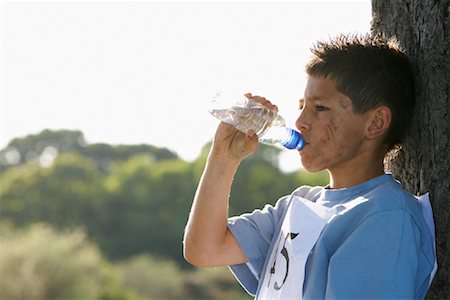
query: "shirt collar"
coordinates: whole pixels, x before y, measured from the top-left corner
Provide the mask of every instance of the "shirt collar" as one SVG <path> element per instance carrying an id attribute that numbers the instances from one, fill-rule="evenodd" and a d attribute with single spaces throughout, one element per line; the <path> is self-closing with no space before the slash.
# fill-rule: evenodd
<path id="1" fill-rule="evenodd" d="M 319 197 L 317 200 L 319 202 L 334 202 L 332 203 L 340 202 L 344 202 L 348 200 L 353 199 L 357 197 L 365 194 L 376 187 L 388 182 L 394 180 L 391 174 L 388 173 L 383 175 L 376 177 L 365 182 L 349 188 L 335 189 L 323 188 Z"/>

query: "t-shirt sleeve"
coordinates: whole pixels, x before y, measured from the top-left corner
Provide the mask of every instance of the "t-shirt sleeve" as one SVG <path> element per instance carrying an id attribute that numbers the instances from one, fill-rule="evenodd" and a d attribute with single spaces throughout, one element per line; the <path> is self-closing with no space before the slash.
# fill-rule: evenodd
<path id="1" fill-rule="evenodd" d="M 417 297 L 416 292 L 417 285 L 427 284 L 427 278 L 417 278 L 421 247 L 419 230 L 411 216 L 403 211 L 396 210 L 372 215 L 360 224 L 330 259 L 325 299 L 345 299 L 352 298 L 395 299 L 406 298 L 411 299 Z"/>
<path id="2" fill-rule="evenodd" d="M 288 197 L 284 197 L 279 200 L 275 206 L 267 205 L 261 210 L 256 210 L 252 213 L 230 218 L 228 222 L 228 226 L 233 235 L 236 239 L 240 247 L 247 257 L 247 263 L 229 266 L 231 270 L 244 289 L 251 295 L 255 295 L 267 255 L 269 254 L 272 239 L 279 226 L 281 226 L 280 222 L 286 209 Z"/>

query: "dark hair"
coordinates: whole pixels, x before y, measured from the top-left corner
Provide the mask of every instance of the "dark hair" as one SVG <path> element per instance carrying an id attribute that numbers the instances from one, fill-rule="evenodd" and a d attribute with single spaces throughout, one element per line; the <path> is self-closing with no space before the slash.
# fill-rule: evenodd
<path id="1" fill-rule="evenodd" d="M 337 90 L 351 98 L 353 104 L 353 108 L 356 113 L 362 113 L 381 105 L 388 106 L 392 113 L 392 121 L 384 141 L 389 150 L 402 142 L 411 121 L 415 103 L 414 79 L 412 65 L 394 37 L 387 39 L 384 35 L 354 35 L 340 35 L 326 42 L 322 41 L 317 42 L 311 50 L 313 56 L 306 66 L 306 71 L 309 76 L 316 77 L 327 77 L 335 82 Z"/>

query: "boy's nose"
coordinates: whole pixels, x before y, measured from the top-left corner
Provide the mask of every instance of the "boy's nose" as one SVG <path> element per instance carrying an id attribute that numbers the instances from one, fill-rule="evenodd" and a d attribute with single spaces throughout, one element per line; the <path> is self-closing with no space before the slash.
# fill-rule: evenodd
<path id="1" fill-rule="evenodd" d="M 310 127 L 309 122 L 307 122 L 306 117 L 305 111 L 303 110 L 300 114 L 295 123 L 296 127 L 300 132 L 308 130 Z"/>

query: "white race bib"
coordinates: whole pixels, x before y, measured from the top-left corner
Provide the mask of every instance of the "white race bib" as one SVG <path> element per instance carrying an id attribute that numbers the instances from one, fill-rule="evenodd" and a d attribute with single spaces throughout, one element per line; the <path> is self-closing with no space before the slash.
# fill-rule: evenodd
<path id="1" fill-rule="evenodd" d="M 305 267 L 308 256 L 318 239 L 325 226 L 335 214 L 335 210 L 323 206 L 297 196 L 293 196 L 279 235 L 271 254 L 264 278 L 256 299 L 302 299 Z"/>

